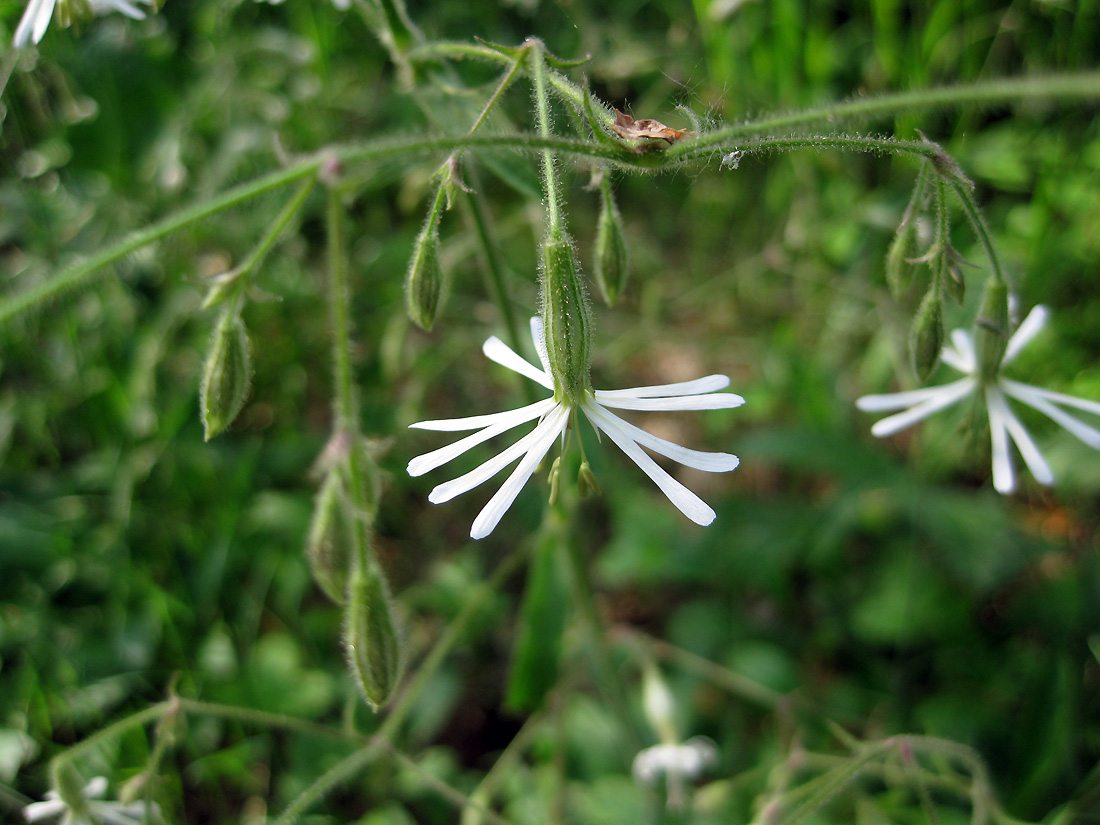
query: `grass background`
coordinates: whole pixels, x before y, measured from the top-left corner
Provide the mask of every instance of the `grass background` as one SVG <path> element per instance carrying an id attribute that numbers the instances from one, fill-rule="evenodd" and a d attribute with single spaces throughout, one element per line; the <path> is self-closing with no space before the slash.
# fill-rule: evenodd
<path id="1" fill-rule="evenodd" d="M 888 299 L 881 262 L 917 175 L 912 163 L 818 151 L 614 181 L 633 261 L 632 281 L 620 305 L 596 308 L 594 383 L 610 389 L 726 372 L 749 403 L 736 411 L 638 421 L 683 444 L 738 453 L 743 465 L 730 476 L 685 478 L 719 513 L 712 528 L 695 529 L 614 449 L 588 449 L 605 496 L 581 504 L 572 536 L 590 564 L 606 625 L 639 629 L 794 698 L 777 709 L 757 707 L 672 663 L 666 666 L 683 735 L 709 734 L 721 750 L 698 821 L 745 821 L 792 749 L 839 751 L 826 718 L 865 739 L 912 731 L 971 744 L 986 758 L 1005 810 L 1021 819 L 1087 823 L 1100 820 L 1100 561 L 1097 540 L 1100 458 L 1043 420 L 1034 429 L 1060 481 L 1054 492 L 1028 483 L 1010 500 L 991 491 L 984 435 L 965 439 L 958 415 L 942 415 L 902 439 L 876 443 L 852 399 L 913 381 L 903 367 L 907 308 Z M 162 698 L 171 680 L 188 695 L 315 719 L 373 725 L 343 668 L 339 612 L 313 586 L 302 550 L 315 490 L 309 472 L 330 428 L 329 336 L 323 294 L 323 200 L 315 194 L 256 280 L 275 300 L 252 300 L 245 311 L 256 365 L 251 399 L 230 433 L 204 445 L 197 407 L 198 377 L 213 318 L 200 309 L 205 279 L 242 259 L 290 193 L 277 193 L 137 252 L 89 290 L 0 328 L 0 781 L 8 814 L 46 790 L 48 757 L 123 715 Z M 361 18 L 319 2 L 253 3 L 171 2 L 144 24 L 107 16 L 78 31 L 51 28 L 37 53 L 20 56 L 4 94 L 0 157 L 0 275 L 9 294 L 132 229 L 278 165 L 276 142 L 292 155 L 342 140 L 466 126 L 495 79 L 479 65 L 457 67 L 470 95 L 409 94 Z M 602 98 L 637 115 L 689 127 L 685 106 L 707 125 L 854 95 L 1096 65 L 1100 10 L 1095 2 L 738 2 L 411 3 L 410 16 L 432 37 L 516 43 L 536 33 L 560 56 L 592 55 L 580 70 Z M 473 545 L 466 537 L 483 492 L 434 508 L 425 497 L 439 477 L 407 479 L 405 462 L 442 442 L 404 429 L 409 422 L 518 406 L 522 387 L 482 359 L 479 342 L 500 328 L 462 210 L 447 214 L 441 231 L 453 292 L 433 334 L 410 330 L 402 309 L 403 273 L 426 207 L 431 162 L 368 168 L 348 206 L 356 369 L 366 432 L 379 439 L 387 482 L 375 542 L 406 619 L 408 656 L 415 663 L 501 557 L 536 532 L 547 491 L 532 482 L 491 538 Z M 1020 379 L 1099 398 L 1100 131 L 1094 107 L 1036 105 L 900 117 L 873 130 L 940 140 L 971 177 L 1022 305 L 1049 304 L 1055 321 L 1017 362 Z M 572 822 L 645 822 L 667 814 L 630 790 L 628 740 L 595 687 L 581 641 L 565 635 L 565 687 L 551 696 L 547 726 L 503 793 L 515 822 L 542 821 L 556 796 Z M 479 615 L 404 727 L 400 743 L 432 773 L 468 790 L 524 722 L 502 706 L 524 577 L 517 574 Z M 340 754 L 325 744 L 210 720 L 191 723 L 162 770 L 156 798 L 181 822 L 226 822 L 279 809 Z M 520 315 L 535 308 L 535 245 L 541 233 L 536 166 L 517 156 L 476 167 Z M 450 822 L 456 817 L 416 776 L 385 762 L 333 797 L 315 821 Z M 825 822 L 926 821 L 915 795 L 869 783 L 814 816 Z M 597 201 L 584 170 L 566 164 L 570 224 L 590 270 Z M 89 769 L 121 781 L 143 768 L 150 740 L 135 731 L 96 755 Z M 530 100 L 519 87 L 502 104 L 508 120 L 528 124 Z M 984 269 L 977 270 L 949 327 L 971 318 Z M 638 664 L 620 650 L 614 665 L 637 695 Z M 979 248 L 958 215 L 955 245 L 977 263 Z M 0 1 L 0 21 L 13 31 L 24 4 Z M 941 804 L 939 822 L 964 818 L 963 808 Z"/>

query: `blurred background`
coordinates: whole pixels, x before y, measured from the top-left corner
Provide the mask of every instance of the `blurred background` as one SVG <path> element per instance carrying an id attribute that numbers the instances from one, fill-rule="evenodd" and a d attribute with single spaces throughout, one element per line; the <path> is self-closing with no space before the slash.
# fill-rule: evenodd
<path id="1" fill-rule="evenodd" d="M 826 719 L 862 739 L 916 732 L 969 744 L 984 756 L 1005 811 L 1027 821 L 1100 822 L 1100 457 L 1043 418 L 1027 419 L 1059 482 L 1052 491 L 1025 479 L 1017 496 L 1000 498 L 989 484 L 988 438 L 958 409 L 881 443 L 853 398 L 915 386 L 904 347 L 912 306 L 889 298 L 882 263 L 917 176 L 914 162 L 820 151 L 710 162 L 662 175 L 613 178 L 632 259 L 631 282 L 613 309 L 595 301 L 594 385 L 614 389 L 725 372 L 748 402 L 739 410 L 631 419 L 676 443 L 739 454 L 734 474 L 680 476 L 718 511 L 710 529 L 691 526 L 622 454 L 582 433 L 604 496 L 580 503 L 570 537 L 588 560 L 602 618 L 615 639 L 641 631 L 788 697 L 776 706 L 729 693 L 673 657 L 663 662 L 682 736 L 708 735 L 720 749 L 709 779 L 735 783 L 697 821 L 749 821 L 770 769 L 794 749 L 839 750 Z M 208 279 L 242 260 L 290 195 L 272 193 L 136 252 L 87 289 L 0 328 L 0 805 L 15 822 L 19 804 L 48 790 L 47 762 L 54 753 L 176 689 L 188 695 L 329 722 L 374 725 L 344 669 L 339 612 L 312 582 L 303 547 L 317 485 L 309 474 L 331 428 L 322 194 L 315 193 L 255 278 L 265 295 L 244 309 L 256 367 L 250 399 L 230 432 L 204 444 L 196 388 L 214 317 L 200 308 Z M 496 68 L 458 62 L 455 94 L 408 89 L 359 13 L 322 2 L 169 2 L 141 23 L 114 14 L 69 30 L 53 24 L 36 51 L 10 51 L 23 0 L 0 0 L 0 55 L 12 69 L 0 107 L 0 290 L 11 295 L 132 230 L 327 144 L 426 130 L 464 131 L 496 83 Z M 559 56 L 591 58 L 569 74 L 619 109 L 688 129 L 859 95 L 1096 65 L 1100 10 L 1094 1 L 623 0 L 613 3 L 472 0 L 408 5 L 427 38 L 517 43 L 535 33 Z M 412 421 L 486 413 L 527 403 L 520 380 L 484 360 L 479 344 L 502 325 L 488 292 L 467 209 L 455 207 L 440 226 L 451 297 L 430 335 L 411 327 L 403 312 L 403 278 L 438 160 L 357 168 L 348 210 L 356 368 L 364 432 L 374 437 L 387 478 L 374 538 L 406 624 L 407 657 L 414 665 L 505 554 L 531 539 L 542 519 L 547 486 L 536 477 L 488 540 L 466 538 L 489 486 L 436 508 L 426 494 L 443 476 L 408 479 L 405 463 L 448 440 L 406 428 Z M 939 141 L 970 176 L 1023 311 L 1046 303 L 1054 321 L 1014 364 L 1020 380 L 1100 400 L 1100 122 L 1094 105 L 1034 104 L 906 116 L 865 125 L 872 132 Z M 468 791 L 527 718 L 504 702 L 525 575 L 517 573 L 478 615 L 403 727 L 401 744 L 431 772 Z M 339 756 L 330 744 L 201 719 L 190 724 L 164 765 L 157 799 L 180 822 L 229 822 L 278 810 Z M 640 822 L 663 814 L 631 798 L 630 745 L 593 683 L 583 645 L 566 633 L 563 687 L 551 698 L 552 732 L 540 736 L 514 781 L 535 783 L 561 758 L 570 822 Z M 466 166 L 486 204 L 519 318 L 536 311 L 536 245 L 542 231 L 539 180 L 533 159 L 511 154 Z M 380 762 L 325 804 L 312 821 L 451 822 L 456 814 L 404 769 Z M 590 270 L 598 200 L 586 168 L 564 163 L 570 226 Z M 844 798 L 815 816 L 821 822 L 927 822 L 911 796 L 885 797 L 872 810 Z M 947 328 L 971 323 L 988 264 L 959 211 L 953 241 L 972 263 L 966 304 L 950 309 Z M 99 772 L 121 781 L 142 770 L 151 743 L 136 730 L 95 754 Z M 529 88 L 521 82 L 505 97 L 496 128 L 529 128 Z M 639 667 L 626 656 L 612 663 L 638 700 Z M 499 450 L 492 443 L 464 458 L 466 470 Z M 967 821 L 967 809 L 945 807 L 940 822 Z M 515 802 L 513 821 L 543 821 Z"/>

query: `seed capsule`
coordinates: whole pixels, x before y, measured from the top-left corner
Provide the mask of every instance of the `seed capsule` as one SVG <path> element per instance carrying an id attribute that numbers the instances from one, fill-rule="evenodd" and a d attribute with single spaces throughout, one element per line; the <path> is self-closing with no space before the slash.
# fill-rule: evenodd
<path id="1" fill-rule="evenodd" d="M 629 259 L 623 231 L 621 216 L 609 192 L 604 188 L 601 198 L 601 206 L 598 220 L 596 242 L 595 269 L 596 280 L 602 295 L 608 306 L 615 304 L 625 286 L 629 272 Z"/>
<path id="2" fill-rule="evenodd" d="M 233 422 L 242 408 L 249 392 L 251 377 L 251 366 L 247 333 L 238 312 L 228 307 L 219 318 L 204 365 L 200 394 L 200 409 L 207 441 L 217 435 Z"/>
<path id="3" fill-rule="evenodd" d="M 389 700 L 400 678 L 401 654 L 393 608 L 384 575 L 374 562 L 359 566 L 352 575 L 348 588 L 348 599 L 345 609 L 345 644 L 350 668 L 368 704 L 376 711 Z"/>

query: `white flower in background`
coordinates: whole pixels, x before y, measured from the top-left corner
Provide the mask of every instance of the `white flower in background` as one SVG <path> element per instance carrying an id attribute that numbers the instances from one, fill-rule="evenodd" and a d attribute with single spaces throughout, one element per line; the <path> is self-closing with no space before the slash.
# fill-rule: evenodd
<path id="1" fill-rule="evenodd" d="M 1047 486 L 1053 482 L 1053 474 L 1032 438 L 1010 407 L 1006 395 L 1047 416 L 1092 448 L 1100 450 L 1100 431 L 1080 421 L 1061 408 L 1065 406 L 1100 415 L 1100 403 L 1055 392 L 1005 378 L 998 369 L 992 380 L 982 381 L 979 361 L 972 338 L 967 331 L 956 329 L 951 336 L 952 343 L 944 347 L 941 357 L 945 363 L 966 375 L 961 379 L 944 385 L 899 393 L 863 396 L 855 402 L 859 409 L 870 412 L 900 409 L 905 411 L 884 418 L 873 425 L 872 435 L 886 437 L 915 424 L 932 414 L 974 394 L 980 394 L 984 399 L 988 412 L 991 433 L 993 482 L 996 491 L 1005 494 L 1015 491 L 1016 481 L 1008 440 L 1014 442 L 1027 467 L 1038 482 Z M 1012 361 L 1045 323 L 1048 314 L 1044 306 L 1036 306 L 1007 341 L 1001 363 L 1001 369 Z"/>
<path id="2" fill-rule="evenodd" d="M 57 819 L 63 825 L 142 825 L 148 820 L 146 803 L 140 801 L 128 804 L 100 800 L 106 791 L 108 783 L 105 777 L 96 777 L 89 781 L 83 791 L 82 810 L 73 809 L 61 799 L 56 791 L 48 792 L 44 801 L 32 803 L 22 808 L 25 821 L 32 823 L 47 819 Z M 157 805 L 148 806 L 148 813 L 152 819 L 159 821 L 161 815 Z"/>
<path id="3" fill-rule="evenodd" d="M 661 775 L 673 781 L 693 780 L 717 760 L 717 750 L 713 741 L 706 737 L 696 736 L 680 744 L 659 744 L 640 751 L 633 760 L 632 771 L 635 780 L 641 784 L 655 786 Z"/>
<path id="4" fill-rule="evenodd" d="M 745 402 L 736 394 L 715 392 L 728 386 L 728 376 L 713 375 L 691 381 L 667 385 L 591 393 L 578 405 L 598 433 L 604 433 L 624 451 L 689 519 L 703 526 L 711 523 L 716 515 L 711 508 L 656 463 L 641 447 L 672 459 L 684 465 L 709 472 L 728 472 L 740 463 L 736 456 L 724 453 L 710 453 L 687 449 L 648 433 L 613 414 L 608 408 L 648 411 L 695 410 L 733 408 Z M 410 476 L 419 476 L 454 459 L 480 443 L 527 422 L 539 419 L 534 429 L 504 451 L 467 474 L 433 488 L 428 500 L 439 505 L 481 484 L 523 455 L 521 462 L 475 519 L 470 535 L 477 540 L 491 533 L 557 438 L 564 433 L 575 411 L 571 402 L 552 397 L 518 409 L 467 418 L 419 422 L 410 427 L 438 431 L 480 430 L 452 444 L 412 459 L 407 467 Z M 531 318 L 531 334 L 543 369 L 533 366 L 496 337 L 489 338 L 482 347 L 486 357 L 531 379 L 553 392 L 554 385 L 547 356 L 542 320 Z"/>
<path id="5" fill-rule="evenodd" d="M 21 48 L 40 42 L 54 15 L 55 7 L 60 7 L 59 14 L 62 18 L 62 23 L 67 26 L 69 19 L 75 15 L 88 11 L 95 16 L 113 12 L 119 12 L 133 19 L 145 19 L 145 13 L 132 2 L 128 0 L 84 0 L 80 3 L 75 0 L 29 0 L 26 8 L 14 35 L 14 47 Z M 150 6 L 153 0 L 135 0 Z"/>

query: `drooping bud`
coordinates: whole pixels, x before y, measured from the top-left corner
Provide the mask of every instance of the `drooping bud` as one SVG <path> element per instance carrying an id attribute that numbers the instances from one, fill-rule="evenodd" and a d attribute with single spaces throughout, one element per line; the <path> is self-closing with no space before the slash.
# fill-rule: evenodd
<path id="1" fill-rule="evenodd" d="M 943 343 L 944 331 L 942 312 L 942 299 L 935 285 L 927 292 L 918 308 L 910 333 L 910 346 L 914 369 L 918 377 L 923 381 L 929 377 L 937 365 Z"/>
<path id="2" fill-rule="evenodd" d="M 219 318 L 204 365 L 200 394 L 200 408 L 204 429 L 204 438 L 208 441 L 221 432 L 234 421 L 242 408 L 249 392 L 251 376 L 251 368 L 248 337 L 243 323 L 237 310 L 230 306 L 223 311 Z"/>
<path id="3" fill-rule="evenodd" d="M 314 580 L 335 603 L 344 604 L 349 574 L 355 555 L 355 521 L 348 502 L 341 473 L 334 468 L 328 474 L 316 499 L 307 541 L 307 555 Z"/>
<path id="4" fill-rule="evenodd" d="M 1008 338 L 1008 288 L 1004 282 L 994 277 L 989 277 L 984 288 L 979 312 L 975 322 L 975 345 L 979 374 L 984 382 L 992 381 L 998 374 L 1005 351 Z"/>
<path id="5" fill-rule="evenodd" d="M 376 711 L 389 700 L 400 678 L 401 654 L 393 608 L 384 574 L 373 561 L 357 566 L 349 582 L 345 612 L 345 644 L 350 668 L 368 704 Z"/>
<path id="6" fill-rule="evenodd" d="M 422 329 L 430 331 L 441 308 L 444 288 L 444 277 L 439 257 L 439 238 L 435 214 L 430 214 L 427 222 L 416 240 L 406 279 L 405 289 L 406 305 L 409 318 Z"/>
<path id="7" fill-rule="evenodd" d="M 886 259 L 885 270 L 887 283 L 894 298 L 898 299 L 912 286 L 919 264 L 912 260 L 918 256 L 918 233 L 915 221 L 911 220 L 899 228 L 889 248 Z"/>
<path id="8" fill-rule="evenodd" d="M 548 502 L 552 507 L 556 503 L 559 490 L 561 456 L 557 456 L 553 462 L 549 474 L 548 479 L 550 490 Z"/>
<path id="9" fill-rule="evenodd" d="M 574 248 L 568 235 L 563 234 L 557 239 L 547 238 L 542 246 L 541 277 L 542 290 L 541 301 L 547 354 L 555 384 L 555 394 L 577 405 L 591 388 L 589 375 L 591 342 L 591 319 L 585 286 L 581 278 Z"/>
<path id="10" fill-rule="evenodd" d="M 626 283 L 629 272 L 629 258 L 623 231 L 621 216 L 610 192 L 610 187 L 605 184 L 601 189 L 601 204 L 598 219 L 596 241 L 595 270 L 596 280 L 602 295 L 608 306 L 613 306 L 617 301 Z"/>
<path id="11" fill-rule="evenodd" d="M 959 266 L 960 258 L 952 247 L 948 246 L 940 257 L 938 264 L 939 270 L 939 279 L 943 283 L 945 291 L 949 297 L 953 299 L 957 305 L 961 305 L 965 298 L 965 281 Z"/>
<path id="12" fill-rule="evenodd" d="M 591 468 L 588 461 L 584 460 L 581 465 L 578 474 L 578 493 L 580 498 L 584 498 L 591 494 L 597 496 L 601 494 L 601 489 Z"/>

